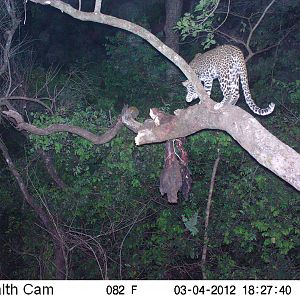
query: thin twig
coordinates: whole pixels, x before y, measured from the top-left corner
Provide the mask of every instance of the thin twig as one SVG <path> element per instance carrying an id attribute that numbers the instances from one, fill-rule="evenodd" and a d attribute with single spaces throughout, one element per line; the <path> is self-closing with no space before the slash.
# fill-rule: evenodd
<path id="1" fill-rule="evenodd" d="M 212 202 L 212 196 L 215 180 L 217 168 L 219 163 L 220 157 L 219 148 L 218 150 L 218 154 L 217 158 L 214 163 L 211 180 L 208 198 L 206 210 L 205 215 L 205 228 L 203 243 L 202 256 L 201 263 L 202 273 L 203 279 L 207 279 L 206 266 L 206 262 L 208 243 L 209 238 L 208 235 L 208 228 L 209 222 L 210 210 Z"/>
<path id="2" fill-rule="evenodd" d="M 260 24 L 267 12 L 273 4 L 274 4 L 275 0 L 272 0 L 269 4 L 264 10 L 257 22 L 256 22 L 253 27 L 250 20 L 253 16 L 248 17 L 237 15 L 236 16 L 247 20 L 250 28 L 250 31 L 246 42 L 240 38 L 233 36 L 219 30 L 215 31 L 219 34 L 222 35 L 230 40 L 239 44 L 242 44 L 246 49 L 248 53 L 247 57 L 245 59 L 246 64 L 253 56 L 257 55 L 279 46 L 284 39 L 298 26 L 294 25 L 290 28 L 288 30 L 275 44 L 271 45 L 260 50 L 254 52 L 250 45 L 254 32 Z M 231 13 L 229 13 L 233 15 L 235 14 Z"/>
<path id="3" fill-rule="evenodd" d="M 254 26 L 250 32 L 248 37 L 247 42 L 248 47 L 250 47 L 250 43 L 252 36 L 254 32 L 261 22 L 262 20 L 265 16 L 270 7 L 274 4 L 275 0 L 272 0 L 269 4 L 265 9 L 259 19 Z"/>
<path id="4" fill-rule="evenodd" d="M 11 101 L 18 100 L 34 102 L 39 104 L 43 106 L 50 112 L 53 114 L 53 112 L 51 108 L 39 99 L 35 98 L 28 97 L 22 96 L 8 96 L 6 97 L 1 97 L 0 100 L 0 104 L 1 106 L 3 101 L 4 105 L 6 101 Z M 50 98 L 42 98 L 47 100 Z"/>

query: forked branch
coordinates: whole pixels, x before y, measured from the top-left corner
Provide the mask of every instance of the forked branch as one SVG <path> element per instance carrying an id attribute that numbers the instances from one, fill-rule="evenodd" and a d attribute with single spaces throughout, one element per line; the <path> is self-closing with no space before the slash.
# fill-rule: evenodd
<path id="1" fill-rule="evenodd" d="M 30 0 L 31 2 L 38 3 L 44 5 L 48 5 L 54 7 L 76 19 L 84 21 L 89 21 L 97 23 L 104 24 L 114 27 L 122 29 L 132 33 L 140 37 L 145 40 L 149 43 L 179 68 L 184 74 L 194 85 L 195 89 L 199 96 L 199 98 L 203 100 L 202 104 L 204 109 L 206 102 L 211 102 L 214 100 L 211 100 L 205 91 L 202 85 L 194 71 L 181 56 L 180 56 L 173 50 L 162 42 L 154 35 L 150 32 L 144 28 L 131 22 L 98 12 L 86 12 L 80 11 L 76 9 L 70 5 L 63 2 L 59 0 Z"/>
<path id="2" fill-rule="evenodd" d="M 280 45 L 283 40 L 296 28 L 296 25 L 294 25 L 290 28 L 287 31 L 277 42 L 271 45 L 259 50 L 254 51 L 251 46 L 251 43 L 253 35 L 256 30 L 259 26 L 269 10 L 276 0 L 272 0 L 266 7 L 259 18 L 256 23 L 252 27 L 251 21 L 251 17 L 246 17 L 238 15 L 237 15 L 233 13 L 232 14 L 247 20 L 250 30 L 246 41 L 245 42 L 242 38 L 236 37 L 220 30 L 217 30 L 217 33 L 236 43 L 243 45 L 246 49 L 248 53 L 248 54 L 245 59 L 247 63 L 252 57 L 256 55 L 267 51 Z"/>
<path id="3" fill-rule="evenodd" d="M 12 42 L 14 34 L 18 27 L 20 22 L 21 21 L 17 18 L 15 9 L 14 2 L 9 0 L 4 0 L 4 3 L 5 7 L 10 19 L 9 23 L 9 27 L 4 33 L 3 31 L 4 41 L 3 45 L 0 44 L 0 46 L 2 49 L 2 53 L 0 63 L 0 77 L 5 71 L 6 73 L 8 66 L 9 68 L 9 61 L 11 54 Z M 4 31 L 4 27 L 3 30 Z"/>
<path id="4" fill-rule="evenodd" d="M 50 234 L 54 244 L 55 248 L 55 257 L 56 275 L 56 279 L 65 279 L 66 275 L 66 266 L 64 236 L 63 231 L 58 227 L 48 209 L 38 204 L 36 200 L 32 196 L 29 192 L 25 183 L 21 175 L 17 169 L 10 156 L 7 148 L 3 141 L 2 141 L 0 137 L 0 150 L 7 164 L 8 168 L 19 186 L 21 192 L 26 203 L 32 208 L 39 218 L 44 226 L 46 231 Z"/>
<path id="5" fill-rule="evenodd" d="M 203 111 L 201 105 L 195 105 L 183 110 L 179 110 L 175 111 L 175 116 L 171 116 L 170 121 L 155 127 L 139 130 L 135 139 L 136 145 L 155 143 L 187 136 L 205 129 L 217 129 L 226 131 L 230 135 L 259 163 L 268 169 L 300 191 L 300 155 L 294 150 L 282 142 L 261 125 L 257 120 L 248 113 L 236 106 L 228 105 L 217 111 L 212 106 Z M 158 113 L 155 118 L 160 118 Z"/>

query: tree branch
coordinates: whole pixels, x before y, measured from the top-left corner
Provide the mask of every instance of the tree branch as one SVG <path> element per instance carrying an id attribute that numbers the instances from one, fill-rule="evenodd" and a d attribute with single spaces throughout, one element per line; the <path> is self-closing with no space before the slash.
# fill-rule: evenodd
<path id="1" fill-rule="evenodd" d="M 95 3 L 95 5 L 94 12 L 97 13 L 101 11 L 102 1 L 103 0 L 96 0 Z"/>
<path id="2" fill-rule="evenodd" d="M 16 124 L 16 128 L 21 131 L 22 130 L 38 135 L 46 136 L 54 133 L 63 132 L 68 132 L 77 135 L 86 139 L 90 141 L 94 144 L 97 145 L 106 143 L 115 137 L 118 132 L 123 126 L 122 119 L 122 115 L 118 118 L 114 126 L 107 131 L 107 132 L 100 136 L 92 133 L 85 129 L 75 126 L 64 124 L 54 124 L 49 126 L 45 128 L 39 128 L 31 124 L 25 122 L 22 116 L 17 112 L 13 110 L 6 111 L 1 111 L 4 115 L 12 119 Z M 133 120 L 137 115 L 136 109 L 129 108 L 123 110 L 123 115 L 127 114 Z"/>
<path id="3" fill-rule="evenodd" d="M 250 31 L 248 36 L 246 42 L 240 38 L 233 36 L 222 31 L 218 30 L 216 32 L 225 37 L 236 43 L 241 44 L 245 47 L 248 53 L 248 54 L 245 58 L 245 62 L 247 63 L 252 57 L 256 55 L 267 51 L 275 47 L 279 46 L 282 41 L 288 36 L 288 34 L 296 28 L 296 25 L 293 25 L 281 39 L 276 43 L 270 46 L 269 46 L 257 51 L 253 51 L 253 50 L 250 44 L 252 38 L 255 31 L 258 27 L 263 19 L 270 8 L 274 3 L 277 0 L 272 0 L 269 4 L 264 10 L 262 14 L 258 20 L 252 28 L 252 26 L 250 21 L 251 17 L 246 17 L 230 13 L 237 16 L 238 17 L 243 18 L 247 20 L 250 28 Z"/>
<path id="4" fill-rule="evenodd" d="M 65 246 L 63 238 L 63 232 L 57 226 L 48 210 L 37 204 L 34 198 L 30 194 L 20 174 L 14 164 L 10 156 L 7 148 L 3 142 L 0 137 L 0 149 L 10 171 L 14 177 L 18 184 L 24 199 L 27 204 L 32 208 L 39 218 L 47 231 L 51 235 L 55 248 L 55 257 L 56 275 L 56 279 L 65 279 L 65 268 L 66 264 L 65 255 Z"/>
<path id="5" fill-rule="evenodd" d="M 15 11 L 14 3 L 8 0 L 4 0 L 4 4 L 6 7 L 7 13 L 9 14 L 11 26 L 10 27 L 5 33 L 6 37 L 4 46 L 1 45 L 3 49 L 3 59 L 2 63 L 0 67 L 0 76 L 6 71 L 9 65 L 9 62 L 11 47 L 13 36 L 19 25 L 20 21 L 19 19 L 18 21 Z"/>
<path id="6" fill-rule="evenodd" d="M 195 105 L 183 110 L 177 110 L 169 122 L 156 127 L 139 130 L 135 140 L 137 145 L 162 142 L 164 141 L 187 136 L 204 129 L 217 129 L 226 131 L 229 134 L 259 163 L 268 169 L 300 191 L 300 155 L 294 150 L 279 140 L 260 124 L 255 118 L 240 108 L 236 106 L 229 105 L 217 111 L 211 105 L 204 111 L 200 105 Z"/>
<path id="7" fill-rule="evenodd" d="M 1 97 L 0 100 L 0 105 L 6 105 L 7 101 L 20 100 L 33 102 L 37 103 L 41 105 L 45 108 L 51 113 L 53 114 L 53 112 L 51 108 L 43 102 L 40 100 L 36 98 L 32 98 L 23 96 L 10 96 L 6 97 Z"/>
<path id="8" fill-rule="evenodd" d="M 218 154 L 217 158 L 214 163 L 211 180 L 208 198 L 207 205 L 205 213 L 205 224 L 204 233 L 203 246 L 202 253 L 201 264 L 203 279 L 207 279 L 206 268 L 206 262 L 208 243 L 209 240 L 208 235 L 208 228 L 209 222 L 210 210 L 212 202 L 212 195 L 215 182 L 216 173 L 218 166 L 220 158 L 220 154 L 218 149 Z"/>
<path id="9" fill-rule="evenodd" d="M 60 189 L 64 190 L 68 187 L 67 186 L 59 176 L 53 162 L 51 157 L 50 154 L 40 149 L 36 151 L 42 158 L 46 167 L 46 169 L 48 173 L 52 179 L 57 185 Z"/>
<path id="10" fill-rule="evenodd" d="M 259 19 L 251 30 L 248 36 L 247 42 L 246 43 L 249 48 L 250 48 L 250 43 L 252 36 L 254 32 L 261 22 L 265 16 L 270 7 L 273 5 L 276 0 L 272 0 L 269 4 L 265 9 Z"/>
<path id="11" fill-rule="evenodd" d="M 282 42 L 297 26 L 296 24 L 294 25 L 288 29 L 286 33 L 282 36 L 278 42 L 274 44 L 264 48 L 255 52 L 252 51 L 251 55 L 249 54 L 245 59 L 246 64 L 252 57 L 258 54 L 260 54 L 267 51 L 271 49 L 279 46 Z"/>
<path id="12" fill-rule="evenodd" d="M 202 101 L 201 105 L 204 110 L 207 102 L 213 102 L 213 100 L 209 98 L 197 76 L 193 69 L 189 66 L 185 60 L 174 51 L 162 42 L 154 35 L 144 28 L 131 22 L 98 12 L 83 12 L 76 9 L 60 0 L 30 0 L 31 2 L 38 3 L 44 5 L 49 5 L 56 8 L 78 20 L 87 21 L 108 25 L 128 31 L 140 37 L 145 40 L 149 43 L 173 63 L 182 71 L 189 81 L 191 81 L 199 97 Z"/>

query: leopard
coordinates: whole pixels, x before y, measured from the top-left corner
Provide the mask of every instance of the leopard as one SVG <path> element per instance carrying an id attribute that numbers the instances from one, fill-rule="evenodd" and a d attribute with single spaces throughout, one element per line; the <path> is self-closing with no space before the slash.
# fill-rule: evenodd
<path id="1" fill-rule="evenodd" d="M 270 103 L 268 107 L 264 108 L 258 107 L 253 100 L 250 92 L 246 64 L 243 53 L 238 47 L 231 45 L 222 45 L 217 47 L 202 54 L 201 53 L 197 53 L 189 65 L 195 72 L 201 82 L 203 82 L 206 93 L 210 96 L 214 79 L 218 79 L 223 96 L 223 100 L 215 105 L 213 108 L 217 110 L 227 104 L 235 105 L 240 96 L 239 91 L 239 81 L 240 79 L 246 103 L 255 114 L 263 116 L 271 114 L 275 107 L 275 103 Z M 196 92 L 192 83 L 188 80 L 181 83 L 187 88 L 186 102 L 190 102 L 198 98 L 198 94 Z M 199 102 L 201 104 L 201 98 Z"/>

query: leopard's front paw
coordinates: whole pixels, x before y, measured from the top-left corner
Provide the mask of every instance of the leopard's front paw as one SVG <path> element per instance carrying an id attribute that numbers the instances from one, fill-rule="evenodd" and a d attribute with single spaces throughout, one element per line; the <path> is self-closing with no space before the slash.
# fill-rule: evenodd
<path id="1" fill-rule="evenodd" d="M 223 104 L 222 103 L 218 103 L 214 105 L 214 109 L 217 110 L 221 108 L 222 106 L 223 108 Z"/>

